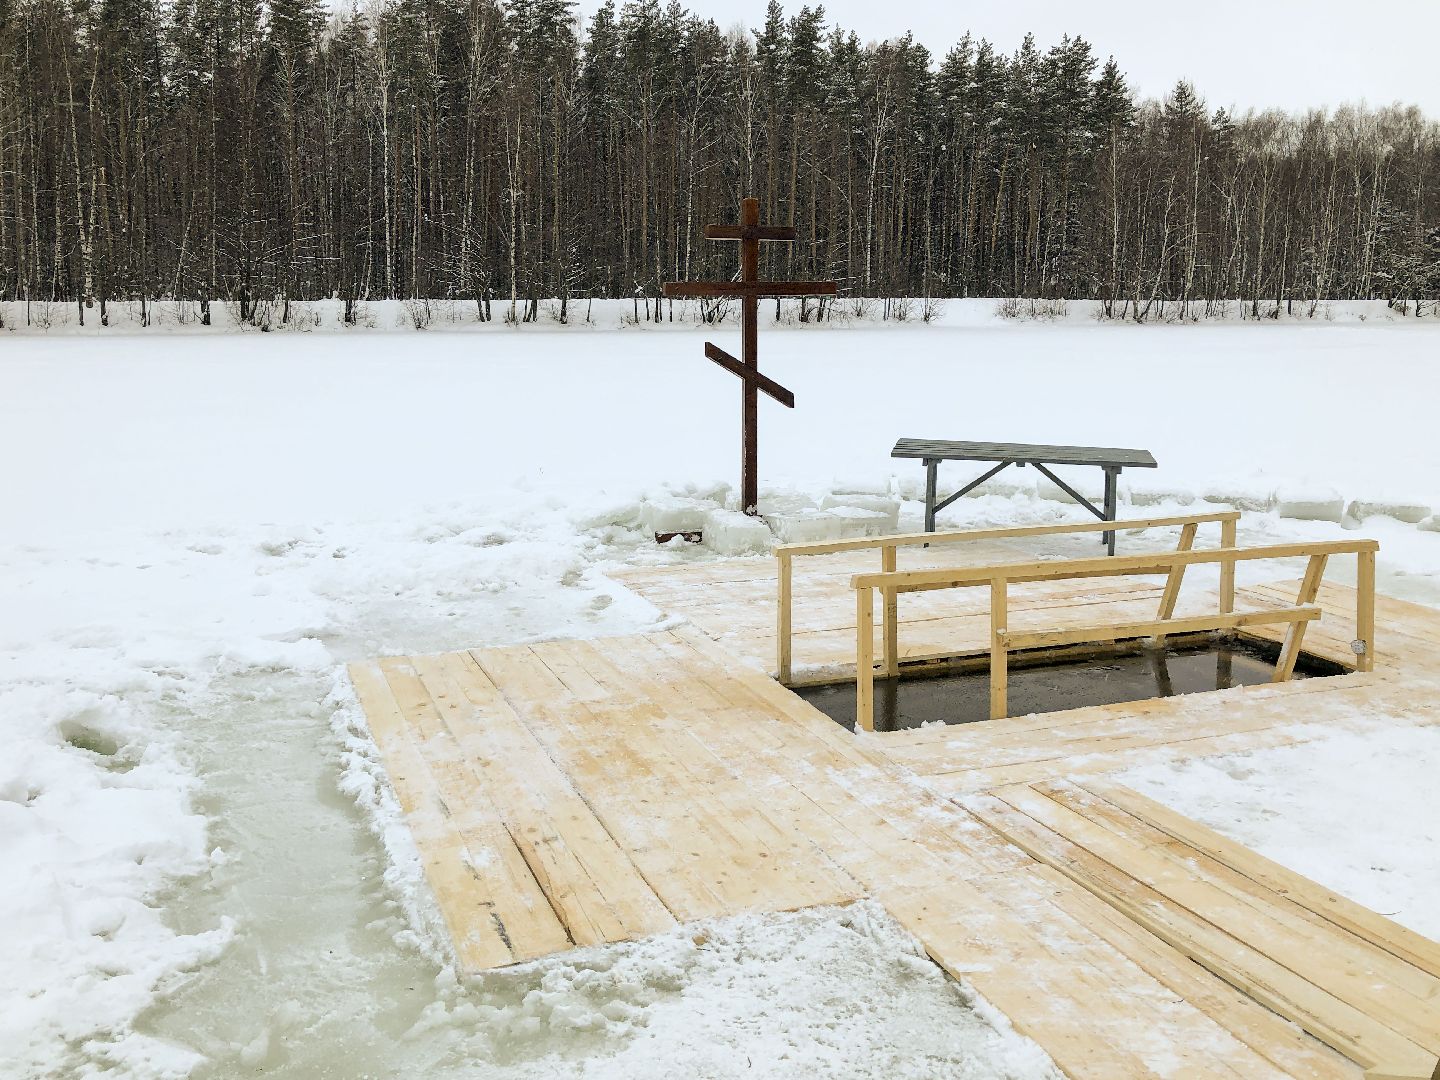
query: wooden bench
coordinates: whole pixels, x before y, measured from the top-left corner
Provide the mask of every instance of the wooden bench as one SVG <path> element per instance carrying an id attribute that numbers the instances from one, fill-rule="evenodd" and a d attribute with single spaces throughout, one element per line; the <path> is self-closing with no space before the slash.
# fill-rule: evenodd
<path id="1" fill-rule="evenodd" d="M 1116 519 L 1118 478 L 1123 467 L 1154 468 L 1158 465 L 1149 451 L 1133 449 L 915 439 L 900 439 L 892 451 L 892 458 L 919 458 L 927 469 L 926 490 L 925 532 L 935 531 L 935 514 L 1012 464 L 1019 466 L 1032 465 L 1075 500 L 1104 522 Z M 937 501 L 937 475 L 939 463 L 946 460 L 985 461 L 999 463 L 979 477 L 942 500 Z M 1103 510 L 1097 507 L 1048 468 L 1055 465 L 1082 465 L 1102 468 L 1105 476 Z M 1111 556 L 1115 553 L 1116 532 L 1108 530 L 1100 538 Z"/>

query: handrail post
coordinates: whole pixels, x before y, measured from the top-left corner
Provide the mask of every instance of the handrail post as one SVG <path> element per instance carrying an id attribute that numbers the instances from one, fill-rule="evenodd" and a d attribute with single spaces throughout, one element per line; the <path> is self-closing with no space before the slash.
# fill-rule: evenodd
<path id="1" fill-rule="evenodd" d="M 1315 603 L 1329 557 L 1323 554 L 1311 556 L 1307 564 L 1307 568 L 1296 601 L 1297 606 L 1309 605 Z"/>
<path id="2" fill-rule="evenodd" d="M 874 731 L 873 708 L 873 632 L 873 590 L 869 587 L 856 588 L 857 607 L 856 718 L 857 730 Z"/>
<path id="3" fill-rule="evenodd" d="M 1008 581 L 1001 576 L 991 580 L 990 720 L 999 719 L 1008 716 L 1008 654 L 1005 636 L 1008 617 Z"/>
<path id="4" fill-rule="evenodd" d="M 899 671 L 898 644 L 898 591 L 893 587 L 882 589 L 883 605 L 883 670 L 886 677 L 897 678 Z M 892 544 L 882 546 L 882 572 L 893 573 L 897 567 L 897 547 Z"/>
<path id="5" fill-rule="evenodd" d="M 776 550 L 778 563 L 777 590 L 777 626 L 776 630 L 777 652 L 777 679 L 783 685 L 789 685 L 792 678 L 792 555 L 782 547 Z"/>
<path id="6" fill-rule="evenodd" d="M 1185 573 L 1185 563 L 1180 563 L 1171 567 L 1162 596 L 1157 618 L 1162 621 L 1168 620 L 1173 616 Z M 1192 551 L 1198 528 L 1198 524 L 1191 523 L 1183 526 L 1176 551 Z M 1153 641 L 1156 648 L 1164 644 L 1165 635 L 1157 635 Z"/>
<path id="7" fill-rule="evenodd" d="M 1233 613 L 1235 604 L 1235 560 L 1229 559 L 1221 563 L 1220 582 L 1220 613 L 1225 614 Z M 1221 548 L 1234 549 L 1237 545 L 1237 519 L 1233 517 L 1221 521 Z"/>
<path id="8" fill-rule="evenodd" d="M 1272 681 L 1283 682 L 1290 680 L 1298 660 L 1307 626 L 1306 622 L 1294 621 L 1288 625 Z M 1304 607 L 1315 603 L 1329 556 L 1320 554 L 1311 556 L 1296 599 L 1296 607 Z"/>
<path id="9" fill-rule="evenodd" d="M 1374 666 L 1375 604 L 1376 555 L 1374 551 L 1359 551 L 1357 555 L 1357 641 L 1361 643 L 1363 650 L 1357 656 L 1356 671 L 1371 672 Z"/>

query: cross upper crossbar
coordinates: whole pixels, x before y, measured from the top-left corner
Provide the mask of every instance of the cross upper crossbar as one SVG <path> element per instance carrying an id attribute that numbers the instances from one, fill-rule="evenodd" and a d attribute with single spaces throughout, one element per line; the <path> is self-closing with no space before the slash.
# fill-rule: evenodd
<path id="1" fill-rule="evenodd" d="M 704 228 L 705 239 L 718 240 L 757 240 L 779 242 L 792 242 L 796 240 L 796 229 L 790 226 L 730 225 L 710 224 Z"/>
<path id="2" fill-rule="evenodd" d="M 794 297 L 816 295 L 835 295 L 836 289 L 835 282 L 809 281 L 775 281 L 733 282 L 681 282 L 667 283 L 664 290 L 666 297 L 714 298 L 777 297 Z"/>

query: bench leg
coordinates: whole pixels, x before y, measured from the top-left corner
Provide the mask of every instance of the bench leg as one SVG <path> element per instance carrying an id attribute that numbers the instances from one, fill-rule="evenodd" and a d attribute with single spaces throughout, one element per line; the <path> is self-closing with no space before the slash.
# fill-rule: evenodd
<path id="1" fill-rule="evenodd" d="M 1121 469 L 1107 465 L 1104 469 L 1105 475 L 1105 486 L 1103 507 L 1105 520 L 1115 521 L 1117 517 L 1118 476 Z M 1113 556 L 1116 552 L 1117 531 L 1111 530 L 1102 534 L 1102 541 L 1107 547 L 1108 555 Z"/>
<path id="2" fill-rule="evenodd" d="M 935 531 L 935 522 L 937 494 L 937 481 L 938 461 L 933 459 L 925 459 L 924 463 L 927 471 L 926 482 L 925 512 L 924 531 L 930 533 Z"/>

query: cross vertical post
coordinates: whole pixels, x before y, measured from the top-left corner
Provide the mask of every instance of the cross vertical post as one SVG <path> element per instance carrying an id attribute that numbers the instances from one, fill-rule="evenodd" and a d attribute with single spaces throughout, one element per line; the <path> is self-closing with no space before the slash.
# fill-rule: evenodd
<path id="1" fill-rule="evenodd" d="M 760 373 L 758 361 L 758 307 L 761 296 L 790 297 L 836 294 L 834 281 L 760 281 L 759 276 L 759 251 L 761 241 L 793 242 L 797 234 L 792 226 L 760 226 L 758 199 L 747 198 L 742 201 L 740 225 L 707 225 L 703 233 L 708 240 L 740 241 L 740 280 L 725 282 L 669 282 L 662 287 L 665 297 L 690 297 L 704 299 L 737 298 L 741 301 L 741 355 L 739 361 L 708 341 L 704 349 L 706 357 L 742 379 L 741 427 L 742 431 L 740 509 L 753 516 L 758 514 L 758 394 L 762 391 L 788 408 L 794 408 L 794 397 L 787 389 Z"/>
<path id="2" fill-rule="evenodd" d="M 742 417 L 741 510 L 752 515 L 758 513 L 758 393 L 753 379 L 745 378 L 742 383 Z M 759 241 L 756 231 L 759 224 L 759 204 L 756 198 L 747 198 L 742 201 L 741 282 L 749 285 L 758 281 Z M 750 293 L 741 297 L 742 360 L 748 372 L 758 373 L 758 295 Z"/>

